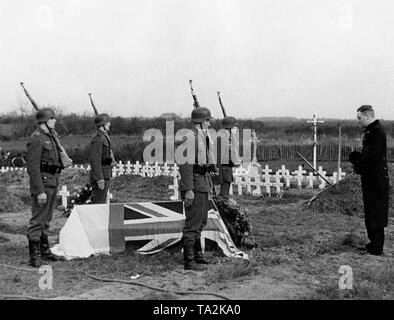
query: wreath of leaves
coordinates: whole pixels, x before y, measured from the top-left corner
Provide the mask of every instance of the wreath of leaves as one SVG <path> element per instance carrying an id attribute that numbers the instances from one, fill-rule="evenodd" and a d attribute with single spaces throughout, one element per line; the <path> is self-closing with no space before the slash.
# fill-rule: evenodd
<path id="1" fill-rule="evenodd" d="M 233 240 L 235 245 L 239 247 L 244 247 L 250 249 L 257 247 L 257 243 L 252 239 L 252 227 L 249 221 L 245 210 L 241 209 L 240 205 L 233 199 L 228 199 L 224 197 L 219 196 L 215 196 L 214 199 L 217 206 L 220 214 Z"/>
<path id="2" fill-rule="evenodd" d="M 69 217 L 70 214 L 75 205 L 87 204 L 91 203 L 92 186 L 88 183 L 87 183 L 84 188 L 83 188 L 77 191 L 79 192 L 74 192 L 70 198 L 69 197 L 69 202 L 65 211 L 64 214 L 65 217 Z"/>

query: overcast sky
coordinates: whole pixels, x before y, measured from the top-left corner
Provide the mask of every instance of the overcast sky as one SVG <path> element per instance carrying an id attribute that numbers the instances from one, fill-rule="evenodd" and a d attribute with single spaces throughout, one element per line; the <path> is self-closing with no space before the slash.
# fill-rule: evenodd
<path id="1" fill-rule="evenodd" d="M 390 0 L 318 0 L 110 0 L 0 0 L 0 112 L 17 110 L 20 102 L 27 102 L 18 81 L 24 81 L 27 88 L 39 104 L 62 106 L 65 112 L 92 112 L 88 95 L 91 91 L 99 111 L 122 116 L 155 116 L 165 112 L 173 112 L 187 116 L 193 107 L 188 79 L 193 79 L 193 86 L 201 104 L 210 108 L 214 117 L 222 117 L 216 92 L 220 91 L 228 114 L 243 118 L 273 116 L 312 117 L 314 110 L 319 117 L 348 119 L 355 117 L 355 109 L 362 104 L 374 105 L 378 118 L 394 120 L 394 1 Z"/>

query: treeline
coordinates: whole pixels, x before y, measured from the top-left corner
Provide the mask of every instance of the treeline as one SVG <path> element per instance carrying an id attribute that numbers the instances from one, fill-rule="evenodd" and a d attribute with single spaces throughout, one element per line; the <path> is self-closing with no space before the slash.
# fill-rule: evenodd
<path id="1" fill-rule="evenodd" d="M 312 124 L 306 122 L 306 120 L 294 120 L 266 121 L 247 119 L 239 119 L 239 126 L 241 129 L 246 128 L 255 130 L 258 136 L 271 139 L 275 139 L 288 141 L 291 136 L 297 140 L 307 137 L 312 137 Z M 111 134 L 116 135 L 142 136 L 145 131 L 152 128 L 158 129 L 165 133 L 168 119 L 157 117 L 153 118 L 135 117 L 113 117 L 111 120 L 112 125 L 111 130 Z M 60 135 L 90 135 L 96 131 L 92 115 L 81 115 L 72 113 L 70 114 L 61 114 L 57 120 L 56 129 Z M 341 124 L 342 136 L 351 139 L 360 138 L 360 128 L 355 120 L 336 120 L 326 119 L 325 122 L 318 125 L 318 133 L 322 140 L 326 137 L 338 137 L 338 125 Z M 0 124 L 12 124 L 12 138 L 17 138 L 29 136 L 35 130 L 35 118 L 34 114 L 21 116 L 14 114 L 8 114 L 0 116 Z M 174 128 L 175 132 L 182 128 L 189 128 L 191 124 L 190 119 L 184 118 L 174 120 Z M 381 121 L 389 136 L 394 137 L 394 121 Z M 221 128 L 221 119 L 213 119 L 211 122 L 212 127 L 217 130 Z"/>

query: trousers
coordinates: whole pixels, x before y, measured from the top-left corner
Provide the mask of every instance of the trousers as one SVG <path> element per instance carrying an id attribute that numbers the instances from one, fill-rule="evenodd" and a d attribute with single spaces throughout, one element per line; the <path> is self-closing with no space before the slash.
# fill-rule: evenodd
<path id="1" fill-rule="evenodd" d="M 105 204 L 106 202 L 107 195 L 110 185 L 110 181 L 109 179 L 105 179 L 104 182 L 104 189 L 100 189 L 98 186 L 97 182 L 93 182 L 92 185 L 92 193 L 91 200 L 93 204 Z"/>
<path id="2" fill-rule="evenodd" d="M 38 206 L 37 194 L 32 198 L 32 216 L 29 221 L 29 225 L 27 231 L 27 236 L 30 241 L 40 241 L 41 235 L 48 236 L 49 230 L 49 225 L 52 218 L 57 199 L 57 187 L 45 187 L 45 191 L 47 198 L 46 202 L 42 207 Z"/>

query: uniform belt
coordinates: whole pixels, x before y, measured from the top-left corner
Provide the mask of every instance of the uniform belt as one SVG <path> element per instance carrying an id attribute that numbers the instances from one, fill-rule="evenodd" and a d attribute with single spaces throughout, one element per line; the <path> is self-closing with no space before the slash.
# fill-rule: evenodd
<path id="1" fill-rule="evenodd" d="M 205 165 L 201 165 L 195 164 L 193 166 L 193 173 L 202 174 L 200 175 L 205 175 L 207 173 L 208 169 L 209 168 Z"/>
<path id="2" fill-rule="evenodd" d="M 61 166 L 53 164 L 50 164 L 46 162 L 41 162 L 40 169 L 41 172 L 46 172 L 52 174 L 60 173 L 61 171 Z"/>

